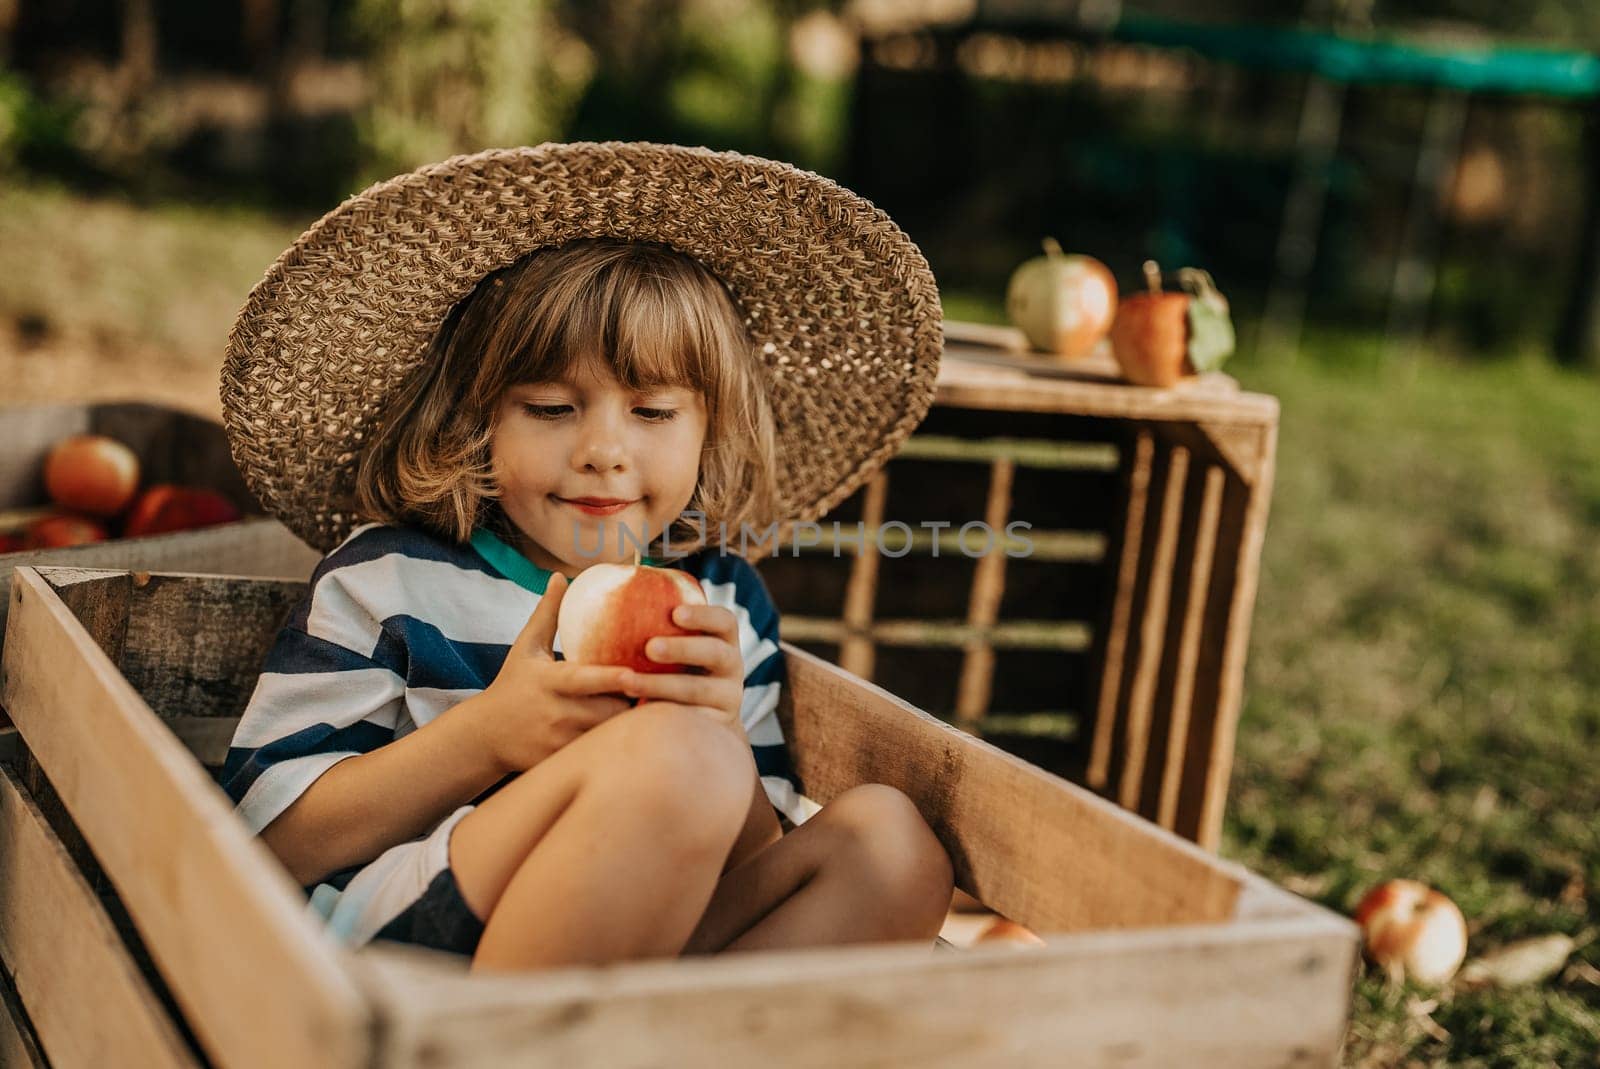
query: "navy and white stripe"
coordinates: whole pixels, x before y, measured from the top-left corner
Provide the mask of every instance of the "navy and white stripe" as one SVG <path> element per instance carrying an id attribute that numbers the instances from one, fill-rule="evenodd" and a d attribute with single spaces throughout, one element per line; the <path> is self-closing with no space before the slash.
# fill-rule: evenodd
<path id="1" fill-rule="evenodd" d="M 259 832 L 296 800 L 320 775 L 345 758 L 373 750 L 420 727 L 493 681 L 514 639 L 543 595 L 503 573 L 471 545 L 454 545 L 417 530 L 371 525 L 358 529 L 317 566 L 308 595 L 285 622 L 235 734 L 224 768 L 223 784 L 252 833 Z M 711 603 L 727 607 L 736 615 L 746 676 L 741 716 L 763 785 L 776 809 L 798 825 L 818 808 L 801 794 L 775 714 L 785 675 L 778 644 L 779 616 L 758 573 L 743 559 L 711 549 L 671 563 L 696 576 Z"/>

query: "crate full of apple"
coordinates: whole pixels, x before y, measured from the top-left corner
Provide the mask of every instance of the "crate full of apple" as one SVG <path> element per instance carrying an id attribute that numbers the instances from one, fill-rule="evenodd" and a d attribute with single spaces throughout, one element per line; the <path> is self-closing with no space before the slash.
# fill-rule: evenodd
<path id="1" fill-rule="evenodd" d="M 140 459 L 130 446 L 110 436 L 84 433 L 65 436 L 52 447 L 42 464 L 42 481 L 50 502 L 45 505 L 0 511 L 0 553 L 61 548 L 106 541 L 115 538 L 138 538 L 201 528 L 240 520 L 241 512 L 227 497 L 209 488 L 143 481 Z"/>

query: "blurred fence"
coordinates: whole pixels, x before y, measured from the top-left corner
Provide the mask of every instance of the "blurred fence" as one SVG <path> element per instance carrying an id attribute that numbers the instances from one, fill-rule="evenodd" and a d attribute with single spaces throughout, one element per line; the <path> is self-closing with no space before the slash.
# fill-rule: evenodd
<path id="1" fill-rule="evenodd" d="M 636 138 L 709 145 L 783 158 L 838 178 L 884 207 L 924 246 L 946 290 L 997 306 L 1008 274 L 1047 234 L 1105 261 L 1129 285 L 1144 258 L 1210 267 L 1244 319 L 1265 322 L 1262 342 L 1291 350 L 1302 320 L 1386 332 L 1392 350 L 1430 343 L 1494 352 L 1529 343 L 1600 363 L 1598 70 L 1592 55 L 1510 48 L 1464 26 L 1394 37 L 1295 25 L 1246 0 L 1207 5 L 1208 23 L 1170 16 L 1194 5 L 1151 1 L 1170 17 L 1136 16 L 1114 0 L 632 0 L 242 0 L 224 5 L 193 0 L 13 0 L 0 6 L 0 164 L 143 193 L 254 200 L 306 212 L 324 209 L 367 182 L 460 150 L 549 139 Z"/>

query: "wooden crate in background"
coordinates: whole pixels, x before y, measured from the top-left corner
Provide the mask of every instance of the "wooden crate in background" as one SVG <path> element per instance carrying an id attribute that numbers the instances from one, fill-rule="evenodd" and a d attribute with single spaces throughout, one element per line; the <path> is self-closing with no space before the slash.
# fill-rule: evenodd
<path id="1" fill-rule="evenodd" d="M 1105 356 L 1065 368 L 1019 352 L 1013 331 L 950 322 L 934 408 L 900 453 L 870 482 L 822 521 L 818 545 L 797 550 L 793 534 L 759 567 L 781 611 L 784 638 L 1007 750 L 1082 784 L 1212 850 L 1218 844 L 1231 766 L 1248 634 L 1273 474 L 1278 408 L 1275 398 L 1241 391 L 1227 375 L 1212 374 L 1173 389 L 1149 389 L 1121 383 Z M 1028 555 L 1011 556 L 1001 547 L 982 555 L 982 530 L 971 529 L 964 554 L 957 531 L 974 520 L 1000 535 L 1013 520 L 1027 522 Z M 845 535 L 866 527 L 867 552 L 832 541 L 835 521 Z M 883 532 L 884 554 L 874 550 L 872 532 L 897 521 L 907 527 Z M 937 546 L 927 522 L 945 522 Z"/>
<path id="2" fill-rule="evenodd" d="M 265 515 L 233 462 L 223 427 L 216 421 L 165 406 L 140 401 L 0 406 L 0 511 L 45 506 L 48 500 L 41 474 L 45 458 L 56 443 L 69 435 L 87 433 L 106 435 L 130 447 L 141 460 L 141 487 L 167 482 L 221 492 L 242 514 L 240 521 L 199 529 L 61 548 L 0 553 L 0 649 L 3 639 L 11 578 L 14 567 L 37 565 L 134 568 L 267 577 L 308 578 L 321 556 L 278 521 Z"/>

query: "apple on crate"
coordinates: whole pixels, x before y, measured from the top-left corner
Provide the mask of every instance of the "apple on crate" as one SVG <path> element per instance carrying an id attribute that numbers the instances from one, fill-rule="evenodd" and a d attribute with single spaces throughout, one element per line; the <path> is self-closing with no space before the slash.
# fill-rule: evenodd
<path id="1" fill-rule="evenodd" d="M 215 491 L 167 484 L 156 484 L 143 491 L 135 501 L 123 524 L 122 536 L 130 538 L 188 530 L 234 521 L 240 518 L 240 512 L 228 499 Z"/>
<path id="2" fill-rule="evenodd" d="M 1167 388 L 1202 372 L 1217 370 L 1234 350 L 1236 340 L 1227 302 L 1206 271 L 1187 267 L 1178 272 L 1180 291 L 1164 291 L 1158 263 L 1147 260 L 1143 266 L 1147 287 L 1146 292 L 1130 294 L 1120 302 L 1110 333 L 1113 352 L 1126 380 L 1139 385 Z"/>
<path id="3" fill-rule="evenodd" d="M 36 550 L 60 548 L 106 541 L 110 536 L 106 528 L 94 520 L 81 516 L 65 513 L 53 513 L 32 522 L 23 531 L 18 548 L 24 550 Z"/>
<path id="4" fill-rule="evenodd" d="M 1099 261 L 1087 255 L 1065 253 L 1054 238 L 1043 239 L 1045 255 L 1026 261 L 1014 271 L 1007 286 L 1006 311 L 1013 324 L 1020 328 L 1034 348 L 1069 362 L 1088 356 L 1109 331 L 1118 306 L 1118 292 L 1114 275 Z"/>
<path id="5" fill-rule="evenodd" d="M 50 451 L 44 463 L 43 476 L 47 493 L 54 502 L 70 511 L 103 518 L 115 516 L 127 506 L 137 492 L 141 470 L 138 457 L 126 444 L 106 436 L 93 434 L 79 434 L 62 439 Z"/>
<path id="6" fill-rule="evenodd" d="M 562 597 L 557 620 L 557 637 L 566 660 L 581 664 L 621 665 L 643 673 L 669 673 L 683 670 L 685 666 L 652 661 L 644 648 L 652 637 L 697 634 L 672 622 L 672 611 L 681 604 L 707 604 L 705 593 L 693 577 L 680 569 L 623 564 L 597 563 L 586 567 L 569 585 Z"/>

